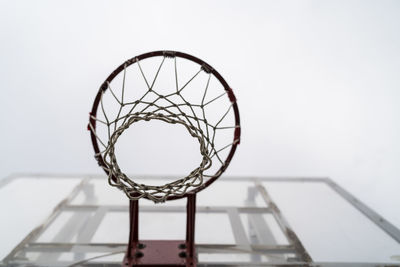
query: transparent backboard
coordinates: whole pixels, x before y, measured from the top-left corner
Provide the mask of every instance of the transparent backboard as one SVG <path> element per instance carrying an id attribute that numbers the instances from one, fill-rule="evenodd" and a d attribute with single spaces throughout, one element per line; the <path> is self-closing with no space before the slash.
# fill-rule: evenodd
<path id="1" fill-rule="evenodd" d="M 249 266 L 286 266 L 290 263 L 294 266 L 365 266 L 400 266 L 400 231 L 332 181 L 325 178 L 279 178 L 223 177 L 197 195 L 196 231 L 195 240 L 199 266 Z M 120 266 L 125 253 L 129 234 L 128 200 L 123 193 L 109 186 L 105 176 L 15 175 L 0 181 L 0 209 L 2 216 L 0 223 L 0 266 Z M 144 240 L 185 240 L 186 200 L 181 199 L 160 204 L 140 199 L 139 226 L 139 239 Z M 149 185 L 163 183 L 162 177 L 144 177 Z"/>

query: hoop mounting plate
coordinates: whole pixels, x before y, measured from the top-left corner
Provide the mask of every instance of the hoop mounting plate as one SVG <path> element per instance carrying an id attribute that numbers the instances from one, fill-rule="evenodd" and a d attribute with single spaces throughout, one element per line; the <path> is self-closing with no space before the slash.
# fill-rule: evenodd
<path id="1" fill-rule="evenodd" d="M 146 240 L 140 242 L 141 246 L 137 244 L 133 248 L 131 253 L 136 256 L 130 259 L 129 260 L 126 256 L 123 262 L 123 266 L 186 266 L 195 267 L 197 262 L 195 257 L 193 258 L 187 258 L 188 252 L 186 248 L 188 247 L 184 240 Z"/>

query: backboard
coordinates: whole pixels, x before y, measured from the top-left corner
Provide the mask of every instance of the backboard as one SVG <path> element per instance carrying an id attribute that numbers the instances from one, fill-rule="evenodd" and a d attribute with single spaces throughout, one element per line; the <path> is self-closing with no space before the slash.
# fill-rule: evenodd
<path id="1" fill-rule="evenodd" d="M 208 189 L 199 193 L 197 199 L 196 232 L 195 242 L 200 266 L 400 266 L 400 231 L 328 178 L 248 177 L 223 177 Z M 0 266 L 121 266 L 128 239 L 128 200 L 125 195 L 108 185 L 105 175 L 21 175 L 11 176 L 0 181 L 0 204 L 2 215 L 0 230 Z M 185 201 L 181 199 L 157 205 L 147 200 L 140 200 L 140 237 L 147 240 L 159 239 L 180 240 L 185 236 Z M 160 183 L 163 178 L 147 176 L 148 183 Z"/>

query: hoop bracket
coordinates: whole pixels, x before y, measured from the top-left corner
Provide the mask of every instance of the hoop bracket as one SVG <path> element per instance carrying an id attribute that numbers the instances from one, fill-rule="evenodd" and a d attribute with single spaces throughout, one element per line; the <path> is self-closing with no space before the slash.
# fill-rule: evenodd
<path id="1" fill-rule="evenodd" d="M 211 73 L 213 69 L 212 68 L 211 66 L 206 63 L 203 63 L 202 67 L 201 65 L 201 69 L 205 71 L 207 73 Z"/>
<path id="2" fill-rule="evenodd" d="M 164 51 L 163 54 L 166 58 L 167 57 L 174 58 L 176 53 L 174 52 L 176 51 Z"/>
<path id="3" fill-rule="evenodd" d="M 186 240 L 139 240 L 139 200 L 130 200 L 130 207 L 129 211 L 130 223 L 130 231 L 128 248 L 122 266 L 175 266 L 180 267 L 178 266 L 196 267 L 197 260 L 194 241 L 195 233 L 196 194 L 189 194 L 187 198 Z"/>

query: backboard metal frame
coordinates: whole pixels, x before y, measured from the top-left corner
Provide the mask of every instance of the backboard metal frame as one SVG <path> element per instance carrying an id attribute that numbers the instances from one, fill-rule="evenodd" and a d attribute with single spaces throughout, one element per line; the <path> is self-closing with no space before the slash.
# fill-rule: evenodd
<path id="1" fill-rule="evenodd" d="M 353 266 L 386 266 L 385 263 L 341 262 L 314 262 L 312 258 L 265 187 L 261 182 L 294 182 L 321 183 L 328 186 L 396 241 L 400 245 L 400 230 L 353 196 L 347 191 L 328 178 L 299 178 L 272 177 L 268 178 L 246 177 L 223 177 L 223 181 L 248 181 L 254 185 L 248 189 L 246 207 L 226 206 L 197 206 L 197 213 L 220 213 L 228 215 L 235 241 L 235 244 L 196 244 L 197 253 L 213 253 L 217 254 L 232 253 L 245 253 L 251 255 L 252 263 L 246 262 L 198 262 L 198 266 L 241 266 L 245 265 L 262 266 Z M 104 253 L 104 255 L 111 255 L 125 252 L 127 243 L 112 244 L 90 243 L 102 220 L 110 212 L 128 212 L 129 206 L 117 205 L 101 205 L 91 204 L 90 200 L 93 196 L 93 191 L 90 187 L 90 182 L 94 179 L 105 179 L 101 176 L 89 176 L 81 176 L 81 181 L 55 208 L 45 221 L 33 230 L 0 262 L 0 266 L 121 266 L 121 261 L 103 260 L 99 256 L 96 262 L 87 261 L 84 254 L 93 253 Z M 41 234 L 45 232 L 61 213 L 67 211 L 72 211 L 74 214 L 65 224 L 55 240 L 71 240 L 73 235 L 77 235 L 77 242 L 51 242 L 42 243 L 37 241 Z M 287 245 L 278 244 L 261 216 L 265 214 L 271 214 L 276 221 L 288 241 Z M 172 206 L 154 205 L 141 207 L 141 212 L 163 212 L 186 213 L 185 208 L 180 206 Z M 83 191 L 89 204 L 76 205 L 72 204 L 72 200 Z M 250 238 L 246 235 L 244 226 L 239 214 L 247 214 L 249 219 L 248 227 L 253 234 Z M 39 257 L 36 262 L 30 262 L 23 256 L 30 252 L 43 253 L 48 256 Z M 4 179 L 0 183 L 0 188 L 19 178 L 18 174 Z M 69 261 L 59 261 L 60 253 L 74 253 L 74 257 Z M 255 205 L 255 194 L 260 194 L 266 205 L 262 207 Z M 48 178 L 55 175 L 24 175 L 24 178 Z M 268 257 L 272 254 L 271 261 L 263 262 L 259 258 L 263 255 Z M 79 227 L 79 221 L 85 221 L 84 227 Z M 90 210 L 92 215 L 87 215 Z M 75 178 L 78 176 L 69 176 Z"/>

